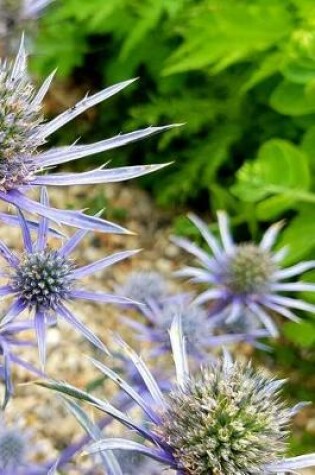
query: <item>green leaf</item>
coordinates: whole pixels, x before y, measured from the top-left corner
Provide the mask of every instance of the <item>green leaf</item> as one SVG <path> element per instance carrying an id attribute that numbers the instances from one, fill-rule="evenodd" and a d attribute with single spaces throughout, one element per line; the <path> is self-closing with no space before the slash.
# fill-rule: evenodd
<path id="1" fill-rule="evenodd" d="M 267 3 L 258 1 L 254 2 L 253 8 L 249 8 L 247 1 L 234 2 L 232 7 L 230 0 L 214 0 L 202 2 L 194 9 L 194 14 L 189 16 L 186 24 L 182 29 L 182 33 L 185 38 L 184 42 L 169 59 L 168 64 L 164 71 L 165 75 L 201 69 L 212 66 L 214 72 L 219 72 L 231 65 L 249 58 L 254 53 L 264 51 L 289 34 L 292 27 L 292 19 L 285 5 L 280 2 Z"/>
<path id="2" fill-rule="evenodd" d="M 304 134 L 301 145 L 301 149 L 307 154 L 310 166 L 310 167 L 314 172 L 315 170 L 315 125 L 309 127 L 305 134 Z"/>
<path id="3" fill-rule="evenodd" d="M 256 209 L 256 214 L 257 218 L 261 221 L 267 221 L 271 220 L 278 219 L 279 215 L 280 215 L 287 210 L 295 207 L 296 203 L 296 198 L 288 195 L 290 194 L 283 194 L 279 195 L 275 195 L 265 199 L 261 202 L 257 204 Z"/>
<path id="4" fill-rule="evenodd" d="M 285 260 L 285 264 L 292 264 L 298 262 L 298 261 L 308 257 L 311 252 L 315 250 L 315 223 L 313 207 L 309 206 L 308 208 L 290 222 L 290 224 L 285 228 L 281 234 L 279 242 L 279 247 L 285 246 L 289 246 L 289 253 Z"/>
<path id="5" fill-rule="evenodd" d="M 309 322 L 302 322 L 298 324 L 296 323 L 290 322 L 283 325 L 283 331 L 285 336 L 291 341 L 297 344 L 302 347 L 312 347 L 315 343 L 315 323 Z"/>
<path id="6" fill-rule="evenodd" d="M 288 63 L 282 70 L 284 77 L 289 81 L 296 84 L 307 85 L 311 81 L 315 81 L 315 61 L 311 59 L 307 58 L 300 58 L 296 60 Z"/>
<path id="7" fill-rule="evenodd" d="M 237 173 L 237 183 L 232 187 L 232 191 L 236 196 L 242 200 L 252 202 L 257 202 L 272 195 L 285 195 L 288 199 L 287 203 L 291 205 L 291 200 L 315 202 L 315 195 L 307 191 L 310 185 L 310 175 L 307 157 L 299 148 L 287 141 L 278 139 L 273 139 L 264 143 L 260 149 L 256 160 L 246 162 Z M 279 203 L 273 203 L 273 205 L 279 206 Z"/>
<path id="8" fill-rule="evenodd" d="M 273 92 L 270 98 L 270 104 L 273 109 L 282 114 L 293 116 L 297 116 L 314 113 L 315 111 L 315 87 L 308 88 L 301 84 L 294 83 L 284 80 L 279 85 Z"/>

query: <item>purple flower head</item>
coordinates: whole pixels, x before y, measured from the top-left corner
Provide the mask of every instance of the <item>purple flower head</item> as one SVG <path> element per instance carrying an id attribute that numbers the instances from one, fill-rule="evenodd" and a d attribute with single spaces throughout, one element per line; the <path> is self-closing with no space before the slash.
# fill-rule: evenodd
<path id="1" fill-rule="evenodd" d="M 44 366 L 45 356 L 45 334 L 47 322 L 51 316 L 59 316 L 80 332 L 91 342 L 96 346 L 104 350 L 104 345 L 90 330 L 83 325 L 69 309 L 67 304 L 72 300 L 81 299 L 105 303 L 129 304 L 134 302 L 127 298 L 105 293 L 86 290 L 81 286 L 80 279 L 104 269 L 111 265 L 135 254 L 138 250 L 119 252 L 108 256 L 93 263 L 80 267 L 69 256 L 87 233 L 87 230 L 79 230 L 64 244 L 58 249 L 51 248 L 47 242 L 48 228 L 48 218 L 42 217 L 38 227 L 36 241 L 32 240 L 29 223 L 25 219 L 23 214 L 19 212 L 20 223 L 24 242 L 24 252 L 19 255 L 13 253 L 4 243 L 0 241 L 0 253 L 5 260 L 8 267 L 5 275 L 7 279 L 6 285 L 0 287 L 0 295 L 4 297 L 13 296 L 13 301 L 6 314 L 4 321 L 8 323 L 20 315 L 27 308 L 34 316 L 34 326 L 36 331 L 41 362 Z M 48 204 L 46 189 L 42 189 L 42 203 Z"/>
<path id="2" fill-rule="evenodd" d="M 160 273 L 153 271 L 135 271 L 130 274 L 123 285 L 120 289 L 121 294 L 138 302 L 148 303 L 153 302 L 159 303 L 164 301 L 167 295 L 168 291 L 164 277 Z"/>
<path id="3" fill-rule="evenodd" d="M 5 387 L 4 404 L 3 402 L 4 407 L 13 393 L 13 387 L 11 371 L 12 364 L 15 364 L 39 376 L 43 376 L 43 374 L 29 363 L 25 361 L 14 352 L 16 348 L 35 346 L 29 339 L 25 340 L 20 338 L 20 333 L 30 330 L 34 328 L 33 323 L 24 321 L 20 322 L 13 322 L 5 323 L 0 320 L 0 353 L 2 357 L 2 364 L 0 367 L 0 375 L 4 381 Z"/>
<path id="4" fill-rule="evenodd" d="M 91 443 L 88 453 L 100 453 L 108 451 L 123 450 L 140 453 L 162 463 L 167 467 L 176 470 L 183 475 L 248 475 L 252 474 L 267 475 L 291 472 L 298 469 L 315 466 L 315 454 L 289 458 L 285 457 L 290 420 L 304 404 L 289 408 L 281 398 L 281 387 L 285 381 L 273 379 L 253 369 L 249 363 L 233 362 L 228 354 L 221 359 L 201 369 L 198 376 L 190 375 L 180 319 L 175 317 L 170 333 L 176 372 L 177 382 L 168 394 L 163 394 L 157 382 L 142 359 L 122 341 L 121 344 L 141 375 L 151 395 L 151 400 L 144 399 L 126 382 L 111 374 L 111 370 L 98 361 L 97 366 L 129 395 L 143 412 L 146 422 L 138 422 L 109 404 L 67 384 L 43 381 L 42 385 L 88 402 L 102 411 L 109 414 L 147 442 L 142 443 L 122 438 L 108 438 Z M 118 471 L 112 471 L 110 475 L 118 475 Z"/>
<path id="5" fill-rule="evenodd" d="M 254 342 L 256 338 L 267 336 L 267 332 L 261 329 L 252 329 L 251 331 L 235 332 L 228 331 L 222 332 L 222 327 L 221 322 L 214 318 L 209 318 L 207 311 L 201 306 L 193 303 L 186 297 L 179 299 L 166 300 L 163 305 L 157 305 L 152 301 L 151 305 L 143 306 L 139 309 L 146 319 L 146 325 L 136 321 L 134 319 L 124 318 L 124 322 L 133 329 L 141 340 L 153 343 L 154 347 L 150 352 L 150 356 L 156 356 L 171 351 L 171 346 L 169 336 L 169 331 L 172 322 L 176 316 L 180 317 L 182 322 L 183 332 L 185 338 L 188 354 L 200 361 L 207 360 L 212 349 L 223 345 L 227 345 L 244 341 Z"/>
<path id="6" fill-rule="evenodd" d="M 84 99 L 49 122 L 43 120 L 42 101 L 48 90 L 54 74 L 49 76 L 37 92 L 27 74 L 27 64 L 23 38 L 22 39 L 19 52 L 13 64 L 5 61 L 0 64 L 0 89 L 1 111 L 0 142 L 1 151 L 0 176 L 0 199 L 24 211 L 41 215 L 71 226 L 103 232 L 127 233 L 125 229 L 96 217 L 87 216 L 81 212 L 73 211 L 61 211 L 36 202 L 27 197 L 26 193 L 30 187 L 45 186 L 64 186 L 119 182 L 147 174 L 164 167 L 166 164 L 126 167 L 111 169 L 104 166 L 95 170 L 79 173 L 51 173 L 51 169 L 58 165 L 118 147 L 168 129 L 173 126 L 152 127 L 114 137 L 92 144 L 63 146 L 43 151 L 42 147 L 53 133 L 89 108 L 111 97 L 129 85 L 133 80 L 127 81 L 117 84 Z"/>
<path id="7" fill-rule="evenodd" d="M 189 215 L 190 219 L 198 229 L 212 253 L 208 253 L 185 238 L 172 238 L 175 243 L 196 257 L 203 268 L 187 266 L 177 272 L 177 276 L 189 277 L 192 282 L 205 284 L 210 287 L 198 296 L 196 303 L 212 302 L 211 314 L 220 315 L 227 324 L 233 324 L 241 320 L 245 317 L 256 319 L 275 338 L 279 333 L 270 313 L 275 312 L 293 321 L 299 321 L 298 317 L 293 313 L 292 309 L 314 312 L 315 306 L 295 298 L 283 296 L 281 292 L 315 291 L 315 284 L 299 282 L 285 282 L 289 278 L 298 276 L 304 272 L 315 267 L 315 261 L 308 261 L 286 268 L 280 267 L 287 250 L 284 248 L 274 253 L 272 249 L 281 228 L 281 223 L 274 224 L 266 231 L 258 245 L 251 243 L 235 244 L 231 235 L 227 215 L 223 212 L 218 212 L 218 220 L 221 243 L 211 233 L 204 222 L 194 215 Z"/>

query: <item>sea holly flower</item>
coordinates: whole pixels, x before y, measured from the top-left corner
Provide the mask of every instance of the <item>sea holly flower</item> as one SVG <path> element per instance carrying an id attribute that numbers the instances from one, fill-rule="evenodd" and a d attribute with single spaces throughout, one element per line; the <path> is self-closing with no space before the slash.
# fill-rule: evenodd
<path id="1" fill-rule="evenodd" d="M 48 77 L 37 92 L 27 74 L 27 59 L 22 38 L 18 55 L 12 64 L 5 61 L 0 64 L 0 98 L 1 102 L 0 121 L 0 145 L 1 149 L 0 172 L 0 199 L 24 211 L 46 216 L 54 221 L 81 228 L 104 232 L 126 233 L 126 229 L 96 217 L 88 216 L 81 212 L 70 210 L 63 211 L 46 206 L 27 197 L 26 192 L 31 188 L 44 185 L 55 186 L 86 185 L 118 182 L 141 176 L 163 168 L 166 164 L 125 167 L 112 169 L 104 167 L 82 173 L 51 173 L 52 167 L 119 147 L 168 129 L 173 126 L 151 127 L 125 134 L 120 134 L 114 137 L 91 144 L 83 145 L 76 144 L 44 150 L 42 147 L 53 133 L 86 110 L 113 96 L 133 82 L 133 79 L 119 83 L 84 99 L 49 122 L 45 122 L 42 111 L 42 101 L 50 86 L 54 73 Z"/>
<path id="2" fill-rule="evenodd" d="M 182 475 L 242 475 L 257 474 L 261 475 L 282 474 L 304 468 L 315 466 L 315 454 L 286 458 L 286 445 L 291 419 L 304 404 L 299 404 L 290 409 L 281 397 L 281 388 L 285 381 L 271 378 L 253 369 L 249 363 L 233 362 L 228 354 L 201 369 L 199 375 L 191 376 L 189 369 L 181 325 L 180 318 L 175 318 L 170 332 L 177 382 L 168 394 L 163 394 L 157 382 L 142 359 L 128 346 L 122 341 L 122 345 L 141 375 L 151 395 L 151 399 L 144 399 L 126 382 L 117 377 L 111 370 L 100 362 L 96 362 L 96 366 L 119 386 L 141 409 L 147 422 L 139 423 L 110 405 L 107 401 L 103 401 L 69 385 L 52 381 L 44 381 L 41 385 L 75 398 L 86 401 L 93 406 L 108 414 L 148 442 L 142 443 L 122 438 L 108 438 L 91 444 L 88 453 L 120 450 L 135 451 L 163 463 L 166 467 L 176 470 Z"/>
<path id="3" fill-rule="evenodd" d="M 198 229 L 210 250 L 210 254 L 185 238 L 173 237 L 173 242 L 196 257 L 202 268 L 187 266 L 177 272 L 177 276 L 188 277 L 193 282 L 205 284 L 210 287 L 198 296 L 196 303 L 203 304 L 207 302 L 212 302 L 211 315 L 220 315 L 228 325 L 242 320 L 243 316 L 255 318 L 275 337 L 279 334 L 270 313 L 274 312 L 294 321 L 300 320 L 291 310 L 299 310 L 315 313 L 315 306 L 296 298 L 282 296 L 283 292 L 315 291 L 315 285 L 310 283 L 285 281 L 292 277 L 296 277 L 315 267 L 315 261 L 306 261 L 290 267 L 282 267 L 281 263 L 288 250 L 284 248 L 276 252 L 271 251 L 283 223 L 273 224 L 264 234 L 259 244 L 249 243 L 234 243 L 229 227 L 228 216 L 223 212 L 218 212 L 218 220 L 221 242 L 211 233 L 205 223 L 195 215 L 190 214 L 189 218 Z"/>
<path id="4" fill-rule="evenodd" d="M 5 407 L 13 393 L 13 387 L 11 369 L 12 365 L 15 364 L 33 373 L 38 376 L 44 376 L 39 370 L 16 354 L 15 349 L 26 347 L 35 346 L 29 339 L 22 339 L 20 336 L 21 333 L 34 329 L 33 323 L 28 321 L 14 322 L 5 323 L 0 320 L 0 353 L 2 356 L 2 364 L 0 367 L 0 373 L 1 377 L 4 381 L 5 387 L 4 402 L 3 404 Z"/>
<path id="5" fill-rule="evenodd" d="M 139 302 L 147 303 L 154 302 L 163 302 L 168 294 L 167 286 L 164 278 L 160 273 L 153 271 L 133 271 L 127 278 L 123 286 L 119 290 L 120 294 Z"/>
<path id="6" fill-rule="evenodd" d="M 168 353 L 171 349 L 169 334 L 169 329 L 175 316 L 180 316 L 182 321 L 183 333 L 185 338 L 188 354 L 198 360 L 207 360 L 213 348 L 245 341 L 255 343 L 256 338 L 269 336 L 264 329 L 257 329 L 246 332 L 224 332 L 219 320 L 209 318 L 206 310 L 201 305 L 193 304 L 189 298 L 185 297 L 181 299 L 164 301 L 164 305 L 158 305 L 153 301 L 145 306 L 139 307 L 139 311 L 146 319 L 145 323 L 138 322 L 133 318 L 124 317 L 122 321 L 135 331 L 137 338 L 143 341 L 152 343 L 154 347 L 149 350 L 149 355 L 154 357 L 164 353 Z"/>
<path id="7" fill-rule="evenodd" d="M 4 274 L 7 280 L 6 285 L 0 287 L 0 296 L 5 297 L 13 296 L 13 301 L 6 314 L 4 321 L 9 322 L 19 316 L 23 311 L 28 309 L 34 317 L 34 325 L 37 336 L 40 359 L 43 366 L 45 361 L 45 338 L 46 326 L 52 316 L 59 316 L 80 332 L 91 342 L 96 346 L 104 350 L 104 344 L 86 327 L 75 316 L 68 307 L 67 303 L 77 299 L 83 299 L 98 302 L 106 303 L 129 304 L 134 302 L 129 299 L 106 293 L 86 290 L 80 283 L 81 278 L 104 269 L 113 264 L 134 255 L 138 250 L 119 252 L 82 267 L 77 265 L 70 255 L 89 230 L 79 230 L 66 242 L 58 249 L 53 249 L 47 242 L 49 221 L 46 217 L 42 217 L 38 228 L 36 240 L 32 240 L 29 223 L 25 219 L 23 214 L 19 212 L 20 223 L 23 237 L 24 251 L 19 255 L 11 251 L 4 243 L 0 241 L 0 253 L 7 263 L 7 268 Z M 46 190 L 42 189 L 41 202 L 49 206 Z"/>
<path id="8" fill-rule="evenodd" d="M 30 462 L 30 458 L 35 455 L 39 448 L 39 446 L 34 445 L 32 432 L 22 426 L 21 420 L 11 425 L 6 424 L 2 415 L 0 422 L 0 471 L 1 475 L 42 475 L 47 474 L 47 468 L 43 465 L 37 464 Z"/>

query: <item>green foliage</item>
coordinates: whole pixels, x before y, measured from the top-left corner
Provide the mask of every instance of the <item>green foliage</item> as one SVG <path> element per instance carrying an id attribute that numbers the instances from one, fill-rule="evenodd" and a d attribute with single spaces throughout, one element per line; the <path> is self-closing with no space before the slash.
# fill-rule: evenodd
<path id="1" fill-rule="evenodd" d="M 133 87 L 109 107 L 106 103 L 97 120 L 90 125 L 90 139 L 104 138 L 104 131 L 117 133 L 123 123 L 127 130 L 142 126 L 186 121 L 185 126 L 156 139 L 113 154 L 116 164 L 137 162 L 176 161 L 173 167 L 140 181 L 157 196 L 159 203 L 170 208 L 188 203 L 202 210 L 226 208 L 238 224 L 246 224 L 250 234 L 257 237 L 269 222 L 285 217 L 288 223 L 281 242 L 290 246 L 289 263 L 309 257 L 315 248 L 315 184 L 312 176 L 315 169 L 315 8 L 314 0 L 136 0 L 88 0 L 60 0 L 42 22 L 33 69 L 42 76 L 59 65 L 59 76 L 69 77 L 84 89 L 97 88 L 135 76 L 140 76 L 138 87 Z"/>

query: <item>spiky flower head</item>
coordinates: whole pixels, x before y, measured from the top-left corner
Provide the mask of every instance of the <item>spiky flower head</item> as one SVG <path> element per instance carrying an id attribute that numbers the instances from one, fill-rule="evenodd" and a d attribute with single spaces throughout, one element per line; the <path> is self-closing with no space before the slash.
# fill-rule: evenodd
<path id="1" fill-rule="evenodd" d="M 286 447 L 286 438 L 291 412 L 281 401 L 278 390 L 280 384 L 256 372 L 248 365 L 237 363 L 227 366 L 225 362 L 220 361 L 212 366 L 204 369 L 199 378 L 188 380 L 184 388 L 173 391 L 169 396 L 169 408 L 163 415 L 163 421 L 157 431 L 161 438 L 172 447 L 174 456 L 187 475 L 239 475 L 261 473 L 264 465 L 275 463 L 284 456 Z"/>
<path id="2" fill-rule="evenodd" d="M 271 251 L 283 223 L 278 223 L 271 226 L 264 234 L 259 244 L 251 243 L 245 243 L 235 244 L 229 229 L 228 216 L 223 212 L 218 212 L 218 220 L 221 242 L 211 233 L 206 224 L 195 215 L 189 215 L 190 219 L 198 229 L 205 240 L 211 252 L 209 254 L 201 248 L 184 238 L 173 238 L 174 242 L 197 258 L 203 268 L 188 266 L 177 272 L 178 276 L 189 277 L 193 282 L 205 284 L 209 287 L 196 298 L 196 303 L 203 304 L 211 301 L 210 314 L 220 316 L 228 324 L 237 324 L 238 327 L 242 327 L 241 319 L 250 317 L 267 329 L 270 335 L 277 336 L 278 331 L 271 314 L 275 312 L 294 321 L 299 321 L 298 317 L 291 311 L 295 309 L 315 312 L 315 306 L 301 300 L 283 296 L 282 292 L 315 291 L 315 285 L 303 282 L 284 282 L 289 278 L 298 276 L 304 272 L 315 267 L 315 261 L 308 261 L 286 268 L 281 265 L 288 249 L 284 248 L 276 252 Z"/>
<path id="3" fill-rule="evenodd" d="M 41 464 L 33 461 L 38 457 L 41 450 L 35 439 L 33 431 L 29 429 L 23 418 L 16 418 L 12 423 L 6 423 L 3 412 L 0 417 L 0 471 L 1 475 L 17 475 L 54 474 L 55 472 L 49 470 L 46 465 L 47 461 Z"/>
<path id="4" fill-rule="evenodd" d="M 49 89 L 54 73 L 49 76 L 37 91 L 27 73 L 27 60 L 23 37 L 18 54 L 14 62 L 4 61 L 0 62 L 0 98 L 1 102 L 0 121 L 0 199 L 25 211 L 44 215 L 57 221 L 68 225 L 95 231 L 123 233 L 128 232 L 124 228 L 95 217 L 89 216 L 77 211 L 61 211 L 33 201 L 25 196 L 30 186 L 61 186 L 119 182 L 147 174 L 164 167 L 165 165 L 149 165 L 111 169 L 103 167 L 82 173 L 38 174 L 60 164 L 116 148 L 165 130 L 171 126 L 151 127 L 86 145 L 77 144 L 66 147 L 59 147 L 43 151 L 42 147 L 50 135 L 89 108 L 98 104 L 114 95 L 129 85 L 133 80 L 126 81 L 110 87 L 82 100 L 49 122 L 45 122 L 42 110 L 42 102 Z"/>
<path id="5" fill-rule="evenodd" d="M 227 256 L 227 260 L 222 267 L 221 279 L 223 284 L 232 292 L 240 296 L 252 294 L 261 294 L 269 290 L 272 284 L 272 277 L 277 268 L 277 264 L 273 261 L 271 253 L 260 248 L 256 245 L 252 243 L 246 243 L 236 246 L 234 251 L 231 255 Z"/>
<path id="6" fill-rule="evenodd" d="M 23 464 L 25 460 L 27 452 L 27 441 L 24 436 L 22 432 L 15 428 L 12 429 L 6 428 L 0 431 L 0 467 L 2 470 L 7 469 L 15 469 Z"/>
<path id="7" fill-rule="evenodd" d="M 12 289 L 19 294 L 22 302 L 29 307 L 39 310 L 56 309 L 61 302 L 67 300 L 71 297 L 71 291 L 75 280 L 72 276 L 73 266 L 71 260 L 61 255 L 56 250 L 48 249 L 41 251 L 37 251 L 30 253 L 26 253 L 12 275 Z"/>
<path id="8" fill-rule="evenodd" d="M 153 271 L 135 271 L 129 275 L 121 289 L 121 293 L 125 296 L 139 302 L 160 302 L 166 297 L 167 293 L 167 288 L 165 280 L 161 274 L 157 272 Z"/>
<path id="9" fill-rule="evenodd" d="M 123 389 L 144 412 L 148 419 L 147 423 L 133 421 L 95 398 L 63 383 L 49 382 L 43 385 L 71 396 L 86 400 L 91 404 L 110 414 L 129 428 L 132 427 L 140 436 L 148 441 L 150 445 L 120 438 L 108 438 L 93 443 L 89 449 L 90 453 L 111 450 L 119 450 L 136 451 L 161 462 L 183 475 L 267 475 L 291 472 L 297 469 L 315 466 L 315 454 L 289 458 L 285 456 L 290 420 L 304 404 L 290 408 L 282 400 L 280 392 L 283 381 L 273 379 L 241 362 L 233 362 L 227 353 L 222 359 L 201 369 L 199 377 L 190 375 L 180 318 L 176 317 L 172 324 L 170 334 L 177 379 L 177 383 L 168 394 L 162 393 L 157 382 L 143 361 L 132 349 L 122 342 L 120 342 L 141 375 L 152 398 L 144 397 L 100 362 L 94 362 L 97 367 Z"/>
<path id="10" fill-rule="evenodd" d="M 19 316 L 26 309 L 34 318 L 33 322 L 37 337 L 41 362 L 43 367 L 45 360 L 45 340 L 46 326 L 52 317 L 60 316 L 87 338 L 92 343 L 103 350 L 106 348 L 96 335 L 83 325 L 69 309 L 68 305 L 71 301 L 84 299 L 104 303 L 113 303 L 129 305 L 134 304 L 133 300 L 115 295 L 101 292 L 91 292 L 81 287 L 81 278 L 102 270 L 111 265 L 135 254 L 139 250 L 121 252 L 111 255 L 85 266 L 79 266 L 75 260 L 70 259 L 70 255 L 87 233 L 87 230 L 80 230 L 75 233 L 63 244 L 58 248 L 51 248 L 49 240 L 49 221 L 43 217 L 36 228 L 32 227 L 36 232 L 36 237 L 34 241 L 31 235 L 31 223 L 26 220 L 20 211 L 18 215 L 24 244 L 24 251 L 19 255 L 11 251 L 4 243 L 0 241 L 0 253 L 7 263 L 5 275 L 7 281 L 6 285 L 0 287 L 0 295 L 12 297 L 12 302 L 4 318 L 5 323 L 10 322 Z M 49 205 L 47 191 L 42 188 L 41 202 Z"/>

